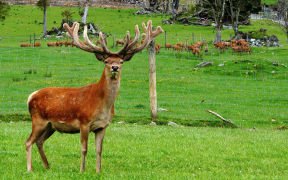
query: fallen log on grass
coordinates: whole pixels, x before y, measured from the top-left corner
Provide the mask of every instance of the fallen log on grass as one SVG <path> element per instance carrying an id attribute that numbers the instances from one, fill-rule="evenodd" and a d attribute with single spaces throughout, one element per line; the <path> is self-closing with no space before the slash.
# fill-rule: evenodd
<path id="1" fill-rule="evenodd" d="M 214 115 L 220 119 L 225 122 L 233 125 L 237 127 L 234 123 L 233 121 L 226 119 L 217 113 L 210 110 L 207 110 L 208 112 Z"/>

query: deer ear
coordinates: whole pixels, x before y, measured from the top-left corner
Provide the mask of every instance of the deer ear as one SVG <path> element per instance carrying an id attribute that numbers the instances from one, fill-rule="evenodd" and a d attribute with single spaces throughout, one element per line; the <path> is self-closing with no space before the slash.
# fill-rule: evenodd
<path id="1" fill-rule="evenodd" d="M 96 53 L 94 53 L 97 59 L 100 61 L 104 62 L 106 58 L 107 60 L 108 56 L 104 54 Z"/>

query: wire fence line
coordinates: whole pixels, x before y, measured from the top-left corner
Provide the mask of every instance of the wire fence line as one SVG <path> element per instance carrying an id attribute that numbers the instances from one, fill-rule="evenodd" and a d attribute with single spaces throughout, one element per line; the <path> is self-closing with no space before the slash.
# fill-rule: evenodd
<path id="1" fill-rule="evenodd" d="M 243 55 L 233 54 L 230 49 L 221 53 L 210 45 L 208 53 L 204 54 L 202 59 L 186 51 L 178 52 L 162 48 L 160 54 L 157 55 L 157 87 L 159 114 L 160 117 L 197 120 L 211 119 L 211 115 L 205 112 L 208 108 L 228 115 L 232 119 L 242 123 L 251 119 L 269 121 L 273 118 L 286 119 L 288 114 L 286 108 L 288 101 L 287 89 L 288 73 L 286 66 L 288 65 L 287 59 L 277 53 L 270 52 L 265 48 L 258 48 L 252 49 L 252 55 Z M 20 48 L 18 43 L 15 43 L 15 37 L 5 37 L 0 42 L 0 114 L 28 114 L 26 102 L 28 95 L 34 91 L 46 87 L 55 86 L 78 87 L 99 81 L 104 65 L 97 64 L 96 58 L 75 48 L 62 46 L 63 47 L 48 48 L 45 43 L 54 40 L 41 41 L 42 47 L 36 47 Z M 149 117 L 149 90 L 148 67 L 148 54 L 146 50 L 136 55 L 131 62 L 124 64 L 122 76 L 120 93 L 116 103 L 116 115 L 134 117 Z M 195 65 L 208 60 L 214 62 L 213 68 L 202 68 L 195 70 Z M 231 68 L 242 63 L 246 64 L 236 68 Z M 27 37 L 20 37 L 20 39 L 27 39 Z M 260 57 L 262 53 L 266 55 Z M 262 71 L 257 71 L 258 67 Z"/>
<path id="2" fill-rule="evenodd" d="M 251 19 L 258 20 L 265 19 L 270 20 L 274 22 L 284 26 L 285 24 L 285 23 L 284 19 L 280 16 L 278 12 L 272 11 L 262 11 L 264 12 L 260 12 L 257 14 L 251 14 L 250 17 Z"/>

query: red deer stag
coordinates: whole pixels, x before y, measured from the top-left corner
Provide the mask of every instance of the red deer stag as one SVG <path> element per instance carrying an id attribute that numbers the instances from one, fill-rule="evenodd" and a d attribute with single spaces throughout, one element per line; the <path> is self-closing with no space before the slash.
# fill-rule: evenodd
<path id="1" fill-rule="evenodd" d="M 71 28 L 68 24 L 63 24 L 68 36 L 72 38 L 77 47 L 87 52 L 94 53 L 97 59 L 105 64 L 102 76 L 98 83 L 77 88 L 59 87 L 49 87 L 33 92 L 28 98 L 27 102 L 32 121 L 32 132 L 26 142 L 27 170 L 32 172 L 31 152 L 33 143 L 36 143 L 39 152 L 45 167 L 49 169 L 49 165 L 43 149 L 43 143 L 56 131 L 63 133 L 80 133 L 82 157 L 80 171 L 85 171 L 85 159 L 87 151 L 87 144 L 89 132 L 94 132 L 95 136 L 97 165 L 96 166 L 96 173 L 100 173 L 101 163 L 102 143 L 106 129 L 114 115 L 114 103 L 118 94 L 120 86 L 120 76 L 123 62 L 129 61 L 135 53 L 142 51 L 156 36 L 163 32 L 162 28 L 158 26 L 156 31 L 152 31 L 152 20 L 147 22 L 147 26 L 143 23 L 142 25 L 146 34 L 144 42 L 139 47 L 135 47 L 140 36 L 138 25 L 135 26 L 136 35 L 134 39 L 130 41 L 130 35 L 128 30 L 126 36 L 124 46 L 117 52 L 111 52 L 107 47 L 102 32 L 99 35 L 102 48 L 97 46 L 90 41 L 87 34 L 87 26 L 85 26 L 83 34 L 86 44 L 82 41 L 80 41 L 78 36 L 79 24 L 75 22 Z"/>

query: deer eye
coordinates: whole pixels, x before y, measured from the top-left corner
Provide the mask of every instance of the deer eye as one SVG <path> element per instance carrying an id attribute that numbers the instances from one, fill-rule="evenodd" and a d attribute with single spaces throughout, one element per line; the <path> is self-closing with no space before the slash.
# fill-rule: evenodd
<path id="1" fill-rule="evenodd" d="M 120 64 L 123 64 L 124 62 L 125 61 L 120 61 Z"/>
<path id="2" fill-rule="evenodd" d="M 109 62 L 105 60 L 104 63 L 105 64 L 107 64 Z"/>

